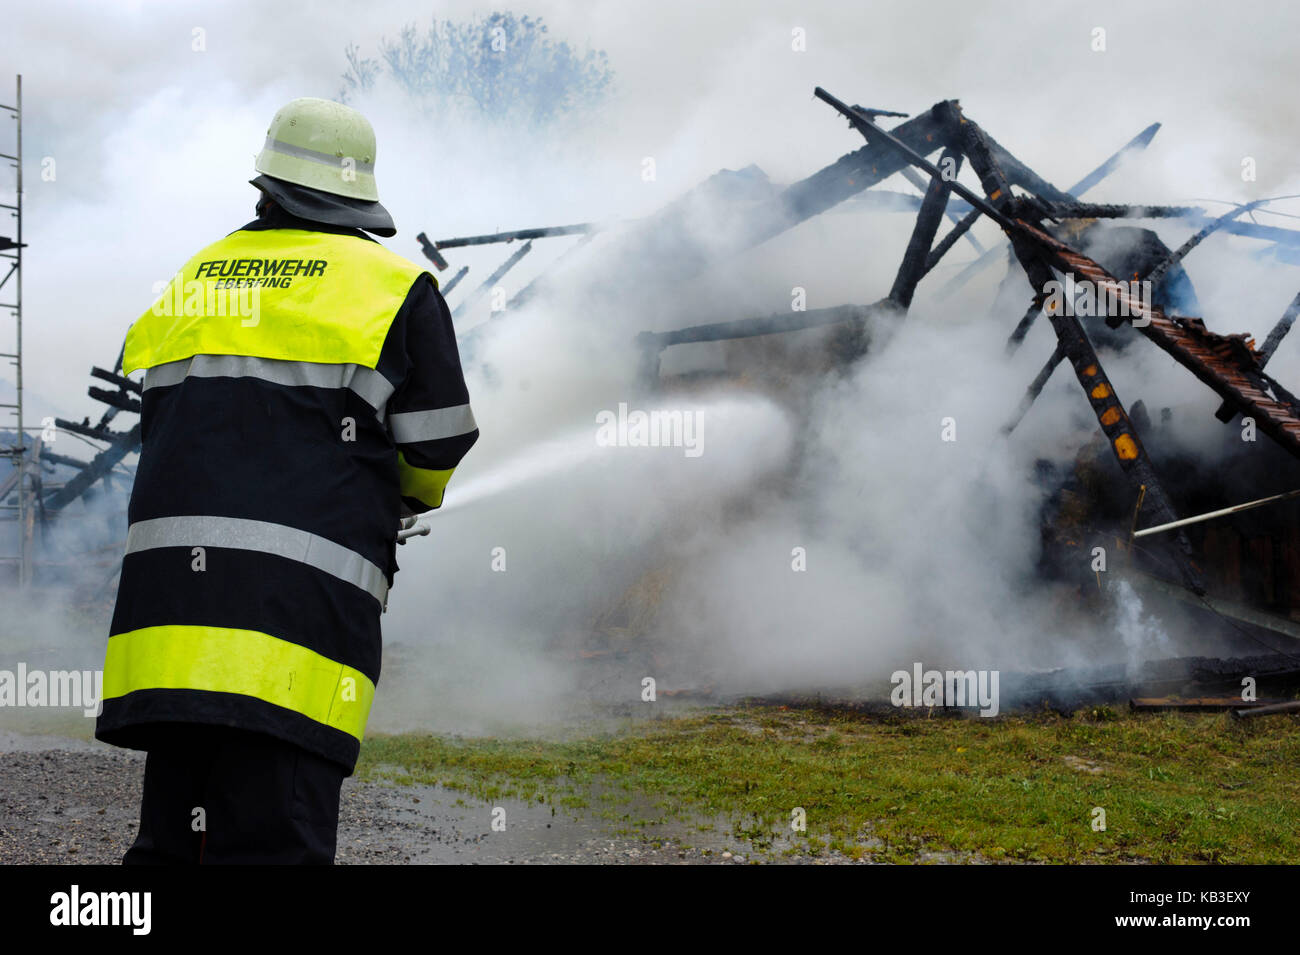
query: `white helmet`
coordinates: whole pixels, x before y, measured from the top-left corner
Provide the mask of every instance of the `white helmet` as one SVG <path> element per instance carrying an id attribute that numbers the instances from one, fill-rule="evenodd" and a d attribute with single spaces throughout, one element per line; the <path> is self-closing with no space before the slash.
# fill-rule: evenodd
<path id="1" fill-rule="evenodd" d="M 269 127 L 265 144 L 254 163 L 257 171 L 284 181 L 356 200 L 377 201 L 378 197 L 374 176 L 375 138 L 373 128 L 361 113 L 341 103 L 317 98 L 298 98 L 283 106 L 276 114 Z"/>

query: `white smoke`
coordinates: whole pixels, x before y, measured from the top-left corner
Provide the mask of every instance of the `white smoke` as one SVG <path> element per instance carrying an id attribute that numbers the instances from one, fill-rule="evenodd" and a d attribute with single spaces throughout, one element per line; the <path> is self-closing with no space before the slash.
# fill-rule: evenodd
<path id="1" fill-rule="evenodd" d="M 1127 652 L 1128 673 L 1135 678 L 1139 675 L 1140 664 L 1145 660 L 1173 655 L 1175 645 L 1160 621 L 1145 613 L 1142 600 L 1128 581 L 1122 579 L 1115 585 L 1114 600 L 1117 612 L 1115 627 Z"/>

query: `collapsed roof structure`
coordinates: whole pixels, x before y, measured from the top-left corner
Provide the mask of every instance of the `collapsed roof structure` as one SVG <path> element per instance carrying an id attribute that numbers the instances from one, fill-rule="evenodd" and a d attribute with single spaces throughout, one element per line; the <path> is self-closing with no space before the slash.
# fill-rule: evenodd
<path id="1" fill-rule="evenodd" d="M 1127 481 L 1131 524 L 1121 549 L 1161 540 L 1166 546 L 1146 548 L 1163 572 L 1165 590 L 1249 626 L 1297 639 L 1300 629 L 1288 617 L 1297 600 L 1271 614 L 1208 592 L 1204 563 L 1210 548 L 1189 538 L 1186 527 L 1249 508 L 1282 503 L 1298 493 L 1277 494 L 1207 513 L 1180 513 L 1142 438 L 1149 422 L 1140 401 L 1134 408 L 1122 401 L 1099 353 L 1128 347 L 1139 337 L 1149 340 L 1220 398 L 1219 420 L 1247 417 L 1289 457 L 1300 460 L 1300 399 L 1267 371 L 1268 362 L 1300 313 L 1300 295 L 1293 300 L 1260 346 L 1248 334 L 1216 332 L 1188 312 L 1198 307 L 1182 262 L 1207 237 L 1219 231 L 1258 240 L 1281 262 L 1300 264 L 1300 232 L 1243 220 L 1269 199 L 1246 203 L 1214 217 L 1200 207 L 1086 202 L 1081 196 L 1116 169 L 1125 156 L 1145 148 L 1160 127 L 1151 125 L 1082 180 L 1063 190 L 1026 165 L 965 114 L 956 101 L 944 101 L 886 131 L 876 120 L 902 113 L 851 106 L 819 87 L 815 93 L 865 138 L 866 145 L 785 189 L 773 187 L 756 168 L 717 174 L 695 191 L 751 200 L 731 205 L 719 233 L 702 236 L 688 201 L 681 200 L 614 235 L 605 260 L 611 275 L 650 269 L 683 280 L 845 202 L 916 213 L 911 235 L 888 293 L 877 301 L 640 333 L 641 385 L 654 388 L 660 379 L 660 356 L 670 346 L 781 335 L 824 326 L 833 329 L 840 361 L 882 348 L 907 314 L 918 286 L 963 239 L 981 254 L 943 289 L 949 295 L 985 264 L 1004 254 L 1002 248 L 984 249 L 969 232 L 982 217 L 998 224 L 1012 267 L 1003 289 L 1020 287 L 1028 306 L 1008 323 L 1006 351 L 1016 352 L 1040 317 L 1049 323 L 1057 341 L 1002 433 L 1010 436 L 1060 364 L 1069 363 L 1114 463 Z M 487 279 L 479 293 L 495 284 L 539 239 L 580 233 L 586 241 L 605 226 L 582 223 L 436 241 L 420 236 L 425 253 L 438 268 L 449 267 L 442 253 L 465 246 L 521 240 L 528 242 Z M 1109 220 L 1177 219 L 1199 231 L 1173 251 L 1149 231 L 1109 225 L 1110 233 L 1125 232 L 1124 241 L 1094 253 L 1091 233 Z M 899 172 L 924 192 L 919 197 L 871 188 Z M 493 319 L 500 317 L 556 279 L 544 272 Z M 968 164 L 980 181 L 978 193 L 957 180 L 961 165 Z M 1093 298 L 1093 312 L 1080 307 L 1079 288 Z M 480 325 L 462 339 L 472 354 Z M 1287 563 L 1285 574 L 1300 580 L 1300 564 Z M 954 224 L 940 237 L 945 218 Z"/>

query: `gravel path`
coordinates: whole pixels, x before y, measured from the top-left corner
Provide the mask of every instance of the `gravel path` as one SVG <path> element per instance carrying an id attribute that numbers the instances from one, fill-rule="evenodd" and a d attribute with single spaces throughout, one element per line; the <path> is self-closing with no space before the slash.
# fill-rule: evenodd
<path id="1" fill-rule="evenodd" d="M 733 856 L 724 846 L 685 848 L 670 841 L 656 847 L 640 839 L 612 836 L 600 821 L 552 814 L 550 807 L 510 800 L 491 805 L 439 787 L 386 785 L 360 782 L 353 776 L 344 783 L 337 860 L 340 864 L 475 863 L 479 864 L 699 864 L 745 862 L 744 855 Z M 143 754 L 86 742 L 0 733 L 0 864 L 117 864 L 135 836 L 144 764 Z M 506 831 L 492 831 L 493 809 L 505 809 Z"/>

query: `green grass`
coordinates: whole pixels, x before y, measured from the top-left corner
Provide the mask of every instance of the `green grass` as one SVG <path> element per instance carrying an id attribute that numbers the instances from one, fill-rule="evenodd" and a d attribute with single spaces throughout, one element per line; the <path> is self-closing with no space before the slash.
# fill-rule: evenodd
<path id="1" fill-rule="evenodd" d="M 890 862 L 939 858 L 1053 862 L 1294 863 L 1300 860 L 1300 719 L 1284 716 L 1237 722 L 1226 714 L 1120 714 L 1105 708 L 1063 717 L 1047 714 L 993 719 L 927 717 L 921 713 L 879 715 L 751 707 L 655 721 L 627 731 L 564 741 L 453 738 L 423 735 L 375 737 L 363 745 L 360 774 L 450 787 L 482 799 L 515 798 L 544 802 L 573 811 L 592 807 L 635 827 L 666 818 L 692 821 L 704 832 L 714 817 L 730 820 L 732 834 L 761 852 L 835 852 Z M 798 806 L 806 812 L 807 833 L 791 833 L 791 812 Z M 1106 831 L 1093 831 L 1093 807 L 1105 809 Z"/>

